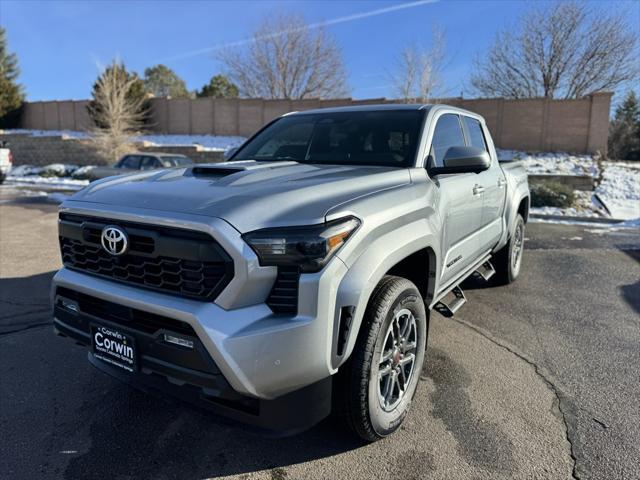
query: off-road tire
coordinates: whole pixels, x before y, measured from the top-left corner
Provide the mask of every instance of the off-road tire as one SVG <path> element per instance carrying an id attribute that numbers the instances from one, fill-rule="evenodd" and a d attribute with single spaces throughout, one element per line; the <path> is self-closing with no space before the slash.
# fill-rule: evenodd
<path id="1" fill-rule="evenodd" d="M 515 281 L 519 274 L 521 269 L 524 246 L 525 223 L 523 217 L 518 213 L 510 233 L 508 243 L 499 251 L 493 256 L 493 264 L 496 271 L 493 282 L 494 285 L 506 285 Z M 514 258 L 517 254 L 518 258 Z"/>
<path id="2" fill-rule="evenodd" d="M 388 436 L 399 428 L 408 412 L 417 387 L 424 360 L 428 330 L 428 318 L 423 299 L 415 285 L 407 279 L 393 276 L 385 276 L 374 290 L 367 307 L 353 353 L 350 358 L 340 369 L 336 377 L 335 403 L 343 420 L 352 431 L 364 440 L 372 442 Z M 405 310 L 409 310 L 415 319 L 416 346 L 413 369 L 405 384 L 405 392 L 394 409 L 390 411 L 385 411 L 378 397 L 380 385 L 379 374 L 380 360 L 393 320 Z"/>

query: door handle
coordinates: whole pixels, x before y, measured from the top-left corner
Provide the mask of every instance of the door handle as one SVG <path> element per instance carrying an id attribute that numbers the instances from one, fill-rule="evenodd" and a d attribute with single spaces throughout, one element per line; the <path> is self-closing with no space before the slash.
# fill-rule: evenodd
<path id="1" fill-rule="evenodd" d="M 505 179 L 501 178 L 499 179 L 498 180 L 498 186 L 499 188 L 503 188 L 507 183 L 507 181 Z"/>
<path id="2" fill-rule="evenodd" d="M 479 195 L 484 192 L 485 188 L 483 186 L 476 184 L 473 188 L 473 193 L 475 196 Z"/>

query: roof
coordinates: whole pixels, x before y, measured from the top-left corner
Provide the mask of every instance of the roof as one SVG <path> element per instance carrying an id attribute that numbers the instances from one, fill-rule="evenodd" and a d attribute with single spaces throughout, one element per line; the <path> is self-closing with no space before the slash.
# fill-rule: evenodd
<path id="1" fill-rule="evenodd" d="M 163 152 L 157 152 L 151 151 L 153 152 L 145 151 L 135 151 L 137 152 L 132 152 L 126 155 L 143 155 L 147 156 L 164 157 L 181 157 L 188 158 L 186 155 L 177 153 Z"/>
<path id="2" fill-rule="evenodd" d="M 292 112 L 286 115 L 299 115 L 321 113 L 334 113 L 343 112 L 366 111 L 396 111 L 407 110 L 411 111 L 422 110 L 428 111 L 432 106 L 427 104 L 412 104 L 388 103 L 386 104 L 369 104 L 361 105 L 343 106 L 323 108 L 303 111 Z"/>
<path id="3" fill-rule="evenodd" d="M 427 113 L 432 110 L 446 109 L 455 112 L 481 118 L 481 116 L 471 111 L 445 104 L 410 104 L 388 103 L 386 104 L 372 104 L 332 107 L 286 113 L 284 116 L 324 113 L 354 112 L 361 111 L 423 111 Z"/>

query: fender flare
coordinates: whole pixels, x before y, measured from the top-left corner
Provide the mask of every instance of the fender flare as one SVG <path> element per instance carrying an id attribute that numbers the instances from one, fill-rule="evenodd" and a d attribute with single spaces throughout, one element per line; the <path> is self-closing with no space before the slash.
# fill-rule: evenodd
<path id="1" fill-rule="evenodd" d="M 441 268 L 436 256 L 439 249 L 439 238 L 430 230 L 428 221 L 424 219 L 413 222 L 391 231 L 376 239 L 353 264 L 341 281 L 338 289 L 335 306 L 334 339 L 331 358 L 333 368 L 337 368 L 347 360 L 353 351 L 361 326 L 366 308 L 373 290 L 388 271 L 402 260 L 419 251 L 428 248 L 433 252 L 435 271 L 430 267 L 430 271 L 425 271 L 429 284 L 428 291 L 433 292 L 437 290 L 437 281 L 440 276 Z M 340 325 L 339 319 L 342 307 L 355 306 L 342 355 L 338 356 L 335 347 L 338 340 Z M 416 232 L 425 232 L 417 237 Z M 390 245 L 394 248 L 389 251 Z"/>

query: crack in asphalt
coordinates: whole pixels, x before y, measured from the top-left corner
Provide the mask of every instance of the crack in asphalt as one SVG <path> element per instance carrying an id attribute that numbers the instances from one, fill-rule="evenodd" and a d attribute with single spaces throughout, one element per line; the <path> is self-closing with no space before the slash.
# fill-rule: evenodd
<path id="1" fill-rule="evenodd" d="M 491 342 L 509 352 L 533 367 L 536 374 L 541 378 L 556 397 L 558 409 L 564 427 L 566 439 L 570 447 L 569 453 L 573 463 L 572 470 L 572 478 L 576 480 L 582 480 L 578 469 L 578 460 L 571 431 L 576 429 L 568 420 L 569 415 L 567 407 L 568 399 L 549 378 L 536 363 L 511 347 L 503 343 L 494 337 L 489 333 L 484 331 L 480 328 L 464 320 L 454 317 L 450 318 L 463 326 L 466 326 Z M 600 424 L 595 418 L 593 420 Z"/>
<path id="2" fill-rule="evenodd" d="M 38 328 L 46 326 L 51 326 L 52 322 L 50 321 L 46 321 L 48 322 L 42 322 L 33 324 L 29 324 L 22 328 L 6 331 L 0 332 L 0 338 L 14 334 L 23 332 L 31 329 Z"/>
<path id="3" fill-rule="evenodd" d="M 14 318 L 23 317 L 31 315 L 38 314 L 47 313 L 51 311 L 49 307 L 45 309 L 37 309 L 19 313 L 15 313 L 3 316 L 0 316 L 0 320 L 4 320 L 10 318 Z"/>
<path id="4" fill-rule="evenodd" d="M 34 306 L 45 307 L 49 305 L 49 303 L 45 303 L 23 302 L 18 302 L 10 300 L 4 299 L 0 299 L 0 303 L 4 303 L 9 305 L 20 306 Z"/>

